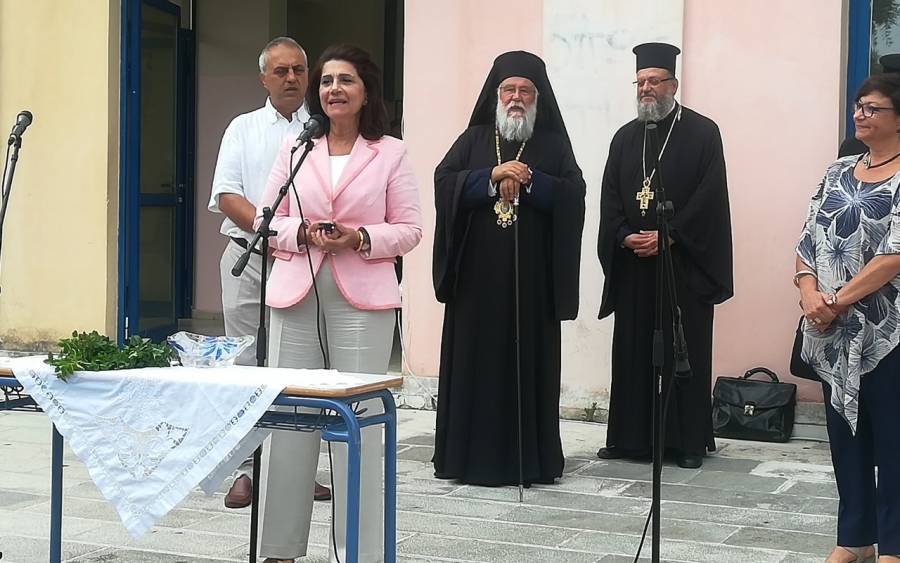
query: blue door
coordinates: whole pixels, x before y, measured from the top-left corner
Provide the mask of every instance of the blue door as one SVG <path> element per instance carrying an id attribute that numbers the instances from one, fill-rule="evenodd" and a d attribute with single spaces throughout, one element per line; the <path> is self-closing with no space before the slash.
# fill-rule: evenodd
<path id="1" fill-rule="evenodd" d="M 192 150 L 188 151 L 193 113 L 191 80 L 186 79 L 193 68 L 188 55 L 193 56 L 190 33 L 181 29 L 180 7 L 164 0 L 123 0 L 122 107 L 121 124 L 119 274 L 119 341 L 137 334 L 159 341 L 176 331 L 179 317 L 185 316 L 191 294 L 189 213 L 192 193 L 188 180 L 193 178 Z"/>

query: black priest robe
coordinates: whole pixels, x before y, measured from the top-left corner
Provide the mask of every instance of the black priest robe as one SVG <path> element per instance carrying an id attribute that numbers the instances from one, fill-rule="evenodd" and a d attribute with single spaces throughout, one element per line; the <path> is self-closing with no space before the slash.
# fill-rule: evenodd
<path id="1" fill-rule="evenodd" d="M 658 123 L 658 146 L 663 152 L 658 173 L 665 189 L 667 199 L 674 204 L 674 214 L 669 222 L 676 291 L 693 375 L 688 384 L 675 386 L 665 421 L 665 445 L 677 454 L 700 455 L 715 449 L 711 420 L 713 307 L 733 296 L 731 224 L 722 141 L 715 122 L 693 111 L 676 105 L 669 115 Z M 612 355 L 612 371 L 607 446 L 631 450 L 650 450 L 652 438 L 652 396 L 653 390 L 652 339 L 655 323 L 656 256 L 642 258 L 621 244 L 629 233 L 658 230 L 655 198 L 642 215 L 637 197 L 645 177 L 642 165 L 645 123 L 635 120 L 620 128 L 613 138 L 601 188 L 601 213 L 598 252 L 605 278 L 599 319 L 615 313 Z M 672 382 L 673 344 L 671 309 L 666 295 L 663 320 L 665 351 L 663 398 Z M 654 160 L 649 156 L 651 144 L 647 138 L 646 174 L 650 175 Z M 671 129 L 671 138 L 664 142 Z"/>
<path id="2" fill-rule="evenodd" d="M 457 140 L 435 171 L 436 223 L 433 270 L 436 298 L 445 305 L 441 350 L 434 462 L 436 476 L 484 486 L 512 485 L 518 483 L 515 268 L 515 226 L 501 227 L 493 207 L 500 196 L 489 197 L 490 172 L 497 163 L 494 124 L 471 125 Z M 521 188 L 518 220 L 521 354 L 522 448 L 525 483 L 551 483 L 563 473 L 564 459 L 559 431 L 561 348 L 561 321 L 575 318 L 578 312 L 580 251 L 584 217 L 585 183 L 567 138 L 549 129 L 538 127 L 523 149 L 520 160 L 533 170 L 531 192 Z M 501 161 L 514 160 L 521 143 L 501 140 Z"/>

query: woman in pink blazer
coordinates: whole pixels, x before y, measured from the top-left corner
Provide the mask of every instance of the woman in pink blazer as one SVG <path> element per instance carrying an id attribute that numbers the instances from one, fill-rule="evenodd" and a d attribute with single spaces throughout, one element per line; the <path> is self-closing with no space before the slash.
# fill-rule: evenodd
<path id="1" fill-rule="evenodd" d="M 381 72 L 364 50 L 347 44 L 327 48 L 311 74 L 307 103 L 311 115 L 324 114 L 324 130 L 295 177 L 293 190 L 284 198 L 271 223 L 275 259 L 267 290 L 267 303 L 271 308 L 269 365 L 278 367 L 331 368 L 344 372 L 386 374 L 392 349 L 396 310 L 400 305 L 400 293 L 394 266 L 395 258 L 412 250 L 423 236 L 418 188 L 404 142 L 386 135 L 390 126 L 383 101 Z M 267 563 L 281 563 L 306 555 L 321 434 L 275 431 L 263 463 L 260 553 Z M 362 457 L 360 563 L 383 562 L 382 431 L 378 426 L 362 430 Z M 345 561 L 346 444 L 334 445 L 334 546 L 340 561 Z M 276 160 L 261 200 L 265 206 L 273 202 L 301 153 L 291 154 L 292 139 L 288 139 Z M 379 399 L 360 405 L 373 414 L 382 408 Z M 258 228 L 262 219 L 261 206 L 254 225 Z"/>

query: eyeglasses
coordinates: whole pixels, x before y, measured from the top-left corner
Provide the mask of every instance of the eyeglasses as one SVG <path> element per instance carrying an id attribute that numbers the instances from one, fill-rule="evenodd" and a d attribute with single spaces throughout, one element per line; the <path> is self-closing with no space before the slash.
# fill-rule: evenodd
<path id="1" fill-rule="evenodd" d="M 517 91 L 521 97 L 527 97 L 535 95 L 535 89 L 528 87 L 517 87 L 512 85 L 508 85 L 500 88 L 500 92 L 504 95 L 511 96 L 515 95 Z"/>
<path id="2" fill-rule="evenodd" d="M 647 79 L 643 79 L 632 82 L 632 84 L 638 86 L 636 87 L 641 88 L 648 82 L 651 87 L 655 87 L 664 82 L 676 79 L 672 77 L 662 79 L 653 77 Z"/>
<path id="3" fill-rule="evenodd" d="M 279 66 L 272 70 L 272 74 L 273 74 L 279 78 L 286 78 L 292 71 L 296 78 L 302 76 L 306 71 L 306 67 L 300 65 L 291 67 Z"/>
<path id="4" fill-rule="evenodd" d="M 857 111 L 861 111 L 864 118 L 871 118 L 877 113 L 883 111 L 894 110 L 894 108 L 886 107 L 881 107 L 875 106 L 871 104 L 863 104 L 856 100 L 853 105 L 854 109 L 854 115 Z"/>

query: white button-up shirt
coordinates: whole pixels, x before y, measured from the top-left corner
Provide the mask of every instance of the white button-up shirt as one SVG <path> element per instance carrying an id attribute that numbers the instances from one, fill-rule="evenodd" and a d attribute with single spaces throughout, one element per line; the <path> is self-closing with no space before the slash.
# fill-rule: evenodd
<path id="1" fill-rule="evenodd" d="M 304 106 L 300 108 L 289 121 L 277 111 L 268 98 L 265 107 L 235 117 L 224 132 L 217 159 L 208 209 L 219 214 L 219 198 L 221 194 L 234 194 L 242 196 L 255 206 L 259 205 L 259 201 L 276 157 L 286 137 L 297 138 L 310 116 Z M 227 236 L 251 240 L 254 235 L 243 230 L 226 216 L 220 229 L 221 233 Z"/>

